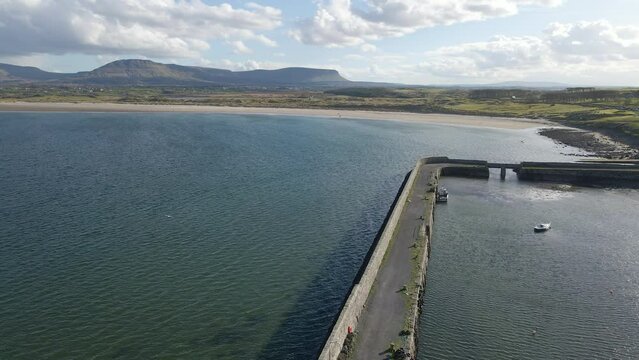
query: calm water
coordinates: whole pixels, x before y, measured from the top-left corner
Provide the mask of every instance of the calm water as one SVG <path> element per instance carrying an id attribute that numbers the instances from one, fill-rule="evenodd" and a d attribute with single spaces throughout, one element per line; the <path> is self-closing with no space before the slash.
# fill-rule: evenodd
<path id="1" fill-rule="evenodd" d="M 439 126 L 389 122 L 287 117 L 192 114 L 64 114 L 0 113 L 0 357 L 15 359 L 52 358 L 125 358 L 308 359 L 316 354 L 404 176 L 420 156 L 437 154 L 504 161 L 565 159 L 558 147 L 532 130 L 518 131 Z M 598 207 L 596 212 L 575 216 L 573 225 L 593 224 L 580 230 L 590 241 L 511 239 L 523 246 L 493 247 L 494 251 L 513 252 L 522 256 L 515 269 L 535 272 L 540 261 L 557 277 L 557 284 L 534 282 L 538 275 L 529 275 L 531 282 L 552 291 L 564 284 L 556 299 L 537 306 L 534 321 L 541 324 L 564 307 L 580 315 L 586 306 L 599 327 L 611 326 L 615 334 L 621 330 L 609 316 L 626 317 L 625 324 L 636 321 L 636 308 L 605 303 L 624 295 L 633 300 L 629 290 L 637 278 L 626 261 L 635 248 L 590 234 L 594 226 L 602 233 L 636 231 L 632 223 L 607 226 L 614 216 Z M 453 265 L 465 269 L 484 258 L 505 261 L 477 243 L 472 257 Z M 466 229 L 478 236 L 501 224 L 504 235 L 511 226 L 503 221 L 480 227 L 470 220 Z M 431 278 L 436 279 L 436 259 L 447 260 L 443 239 L 435 245 Z M 500 302 L 544 301 L 502 290 Z M 577 291 L 590 284 L 599 284 L 612 277 L 617 285 L 607 285 L 602 293 Z M 564 328 L 585 328 L 581 317 L 563 317 Z M 585 192 L 583 203 L 593 208 L 606 196 Z M 546 247 L 563 245 L 563 252 L 547 247 L 544 258 L 523 252 L 534 246 L 542 251 Z M 441 341 L 450 341 L 462 322 L 438 334 Z M 577 255 L 587 252 L 605 251 L 607 256 L 593 256 L 594 264 Z M 451 185 L 455 190 L 448 212 L 457 208 L 458 187 Z M 539 326 L 537 342 L 552 336 Z M 585 279 L 587 269 L 592 276 L 577 288 L 570 282 Z M 630 218 L 630 205 L 617 205 Z M 452 218 L 438 211 L 438 223 Z M 628 333 L 620 344 L 628 344 L 635 335 Z M 576 297 L 583 307 L 576 309 L 570 304 Z M 570 232 L 559 227 L 548 236 Z M 522 273 L 511 271 L 499 276 L 512 277 Z M 616 297 L 609 297 L 607 288 L 614 287 Z M 610 310 L 605 317 L 596 312 L 602 308 Z M 511 283 L 500 281 L 492 285 L 508 287 Z M 473 282 L 461 291 L 474 292 Z M 486 276 L 484 271 L 474 269 L 475 276 Z M 564 255 L 575 246 L 574 257 Z M 478 315 L 494 315 L 484 308 Z M 450 227 L 461 234 L 464 227 Z"/>
<path id="2" fill-rule="evenodd" d="M 639 359 L 639 211 L 639 191 L 604 190 L 577 188 L 570 191 L 558 191 L 545 185 L 523 185 L 514 179 L 502 183 L 498 179 L 487 182 L 448 178 L 443 181 L 451 193 L 450 203 L 436 208 L 436 223 L 421 323 L 420 359 Z M 534 234 L 532 228 L 537 222 L 553 221 L 553 229 L 546 234 Z"/>

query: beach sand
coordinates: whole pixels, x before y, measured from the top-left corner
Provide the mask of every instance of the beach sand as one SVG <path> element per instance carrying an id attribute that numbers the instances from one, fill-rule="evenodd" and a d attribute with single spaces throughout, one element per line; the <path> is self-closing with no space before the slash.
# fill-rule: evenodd
<path id="1" fill-rule="evenodd" d="M 510 129 L 523 129 L 551 125 L 553 124 L 544 120 L 512 118 L 503 118 L 480 116 L 440 114 L 425 114 L 401 112 L 391 112 L 348 110 L 314 109 L 279 108 L 239 107 L 215 106 L 183 105 L 120 104 L 112 103 L 41 103 L 19 102 L 0 102 L 0 111 L 55 112 L 177 112 L 239 114 L 284 115 L 360 119 L 398 121 L 407 122 L 443 124 Z"/>

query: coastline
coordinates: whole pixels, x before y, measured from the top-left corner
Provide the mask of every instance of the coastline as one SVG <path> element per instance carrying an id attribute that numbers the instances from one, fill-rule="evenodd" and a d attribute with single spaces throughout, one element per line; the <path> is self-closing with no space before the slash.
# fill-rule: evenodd
<path id="1" fill-rule="evenodd" d="M 618 141 L 602 133 L 567 127 L 550 127 L 548 128 L 542 128 L 538 130 L 538 134 L 551 139 L 561 145 L 565 146 L 569 146 L 582 149 L 593 154 L 586 157 L 596 157 L 613 160 L 628 159 L 635 159 L 639 158 L 639 150 L 633 147 Z"/>
<path id="2" fill-rule="evenodd" d="M 549 120 L 521 118 L 481 116 L 475 115 L 373 111 L 367 110 L 350 110 L 264 107 L 242 107 L 199 105 L 189 105 L 100 103 L 28 102 L 0 102 L 0 112 L 125 112 L 134 113 L 138 112 L 155 113 L 215 113 L 224 114 L 298 116 L 390 121 L 490 128 L 517 130 L 539 128 L 539 135 L 547 137 L 561 144 L 579 148 L 591 153 L 590 157 L 598 157 L 612 159 L 638 158 L 639 153 L 636 149 L 598 132 L 581 130 L 563 125 Z"/>
<path id="3" fill-rule="evenodd" d="M 305 116 L 352 119 L 380 120 L 453 125 L 497 128 L 504 129 L 525 129 L 553 125 L 557 125 L 550 121 L 534 119 L 512 118 L 448 114 L 431 114 L 358 110 L 307 109 L 297 108 L 236 107 L 222 106 L 192 105 L 164 105 L 104 103 L 52 103 L 18 102 L 0 102 L 0 112 L 169 112 L 239 114 Z"/>

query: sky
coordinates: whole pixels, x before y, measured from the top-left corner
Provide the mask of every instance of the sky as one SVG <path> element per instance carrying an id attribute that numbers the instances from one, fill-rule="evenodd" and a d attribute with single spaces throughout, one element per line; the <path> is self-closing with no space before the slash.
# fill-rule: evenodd
<path id="1" fill-rule="evenodd" d="M 66 72 L 87 71 L 117 59 L 140 58 L 161 62 L 222 68 L 234 70 L 269 69 L 296 66 L 337 69 L 347 79 L 412 84 L 476 84 L 509 81 L 536 81 L 599 86 L 639 86 L 639 0 L 255 0 L 251 1 L 177 0 L 0 0 L 0 62 L 38 67 L 49 71 Z"/>

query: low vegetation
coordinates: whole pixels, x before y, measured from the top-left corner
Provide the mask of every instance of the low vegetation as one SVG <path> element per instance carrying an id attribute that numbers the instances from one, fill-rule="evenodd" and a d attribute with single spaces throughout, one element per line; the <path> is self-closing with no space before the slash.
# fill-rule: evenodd
<path id="1" fill-rule="evenodd" d="M 106 88 L 82 87 L 15 86 L 11 87 L 0 87 L 0 101 L 59 102 L 104 102 L 142 104 L 170 104 L 298 108 L 350 110 L 398 111 L 424 113 L 442 113 L 527 118 L 542 118 L 568 125 L 602 132 L 635 145 L 639 144 L 639 89 L 602 90 L 583 88 L 550 91 L 515 89 L 483 89 L 479 90 L 448 88 L 349 88 L 325 91 L 296 89 L 243 89 L 200 87 L 112 87 Z"/>

